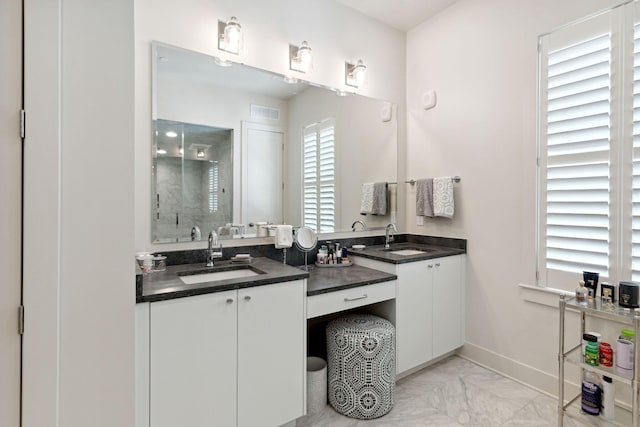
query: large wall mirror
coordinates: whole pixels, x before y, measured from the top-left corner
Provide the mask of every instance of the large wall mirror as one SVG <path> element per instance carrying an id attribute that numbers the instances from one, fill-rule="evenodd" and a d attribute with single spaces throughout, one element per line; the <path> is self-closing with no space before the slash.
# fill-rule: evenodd
<path id="1" fill-rule="evenodd" d="M 153 82 L 151 223 L 153 243 L 172 243 L 203 239 L 213 230 L 222 238 L 262 237 L 272 235 L 270 224 L 306 225 L 322 234 L 352 230 L 353 222 L 362 221 L 369 230 L 383 227 L 396 219 L 397 169 L 397 131 L 396 106 L 388 102 L 318 86 L 240 64 L 224 62 L 214 57 L 155 42 L 153 46 Z M 361 197 L 363 184 L 387 182 L 387 208 L 385 213 L 361 215 Z M 358 223 L 355 228 L 359 231 L 364 227 Z"/>

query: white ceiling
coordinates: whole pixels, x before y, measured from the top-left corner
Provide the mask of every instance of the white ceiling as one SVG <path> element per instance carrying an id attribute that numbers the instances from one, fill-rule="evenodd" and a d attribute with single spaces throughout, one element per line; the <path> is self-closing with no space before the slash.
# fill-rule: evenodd
<path id="1" fill-rule="evenodd" d="M 441 11 L 454 4 L 457 0 L 335 0 L 341 3 L 394 28 L 406 32 Z"/>

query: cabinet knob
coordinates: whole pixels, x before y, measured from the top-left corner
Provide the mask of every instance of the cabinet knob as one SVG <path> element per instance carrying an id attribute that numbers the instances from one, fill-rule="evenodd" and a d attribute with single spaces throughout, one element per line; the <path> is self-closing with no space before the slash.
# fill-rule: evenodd
<path id="1" fill-rule="evenodd" d="M 440 263 L 436 263 L 435 265 L 436 267 L 440 267 Z"/>
<path id="2" fill-rule="evenodd" d="M 433 269 L 433 265 L 429 264 L 427 267 L 431 269 L 432 267 Z"/>
<path id="3" fill-rule="evenodd" d="M 247 295 L 244 297 L 245 302 L 246 301 L 247 301 L 251 300 L 251 296 Z"/>
<path id="4" fill-rule="evenodd" d="M 230 304 L 234 302 L 233 298 L 228 298 L 226 301 L 227 304 Z"/>

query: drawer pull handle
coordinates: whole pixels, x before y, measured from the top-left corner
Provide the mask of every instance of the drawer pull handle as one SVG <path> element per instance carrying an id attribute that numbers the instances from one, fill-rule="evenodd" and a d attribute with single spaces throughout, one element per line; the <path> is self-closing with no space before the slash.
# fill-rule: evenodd
<path id="1" fill-rule="evenodd" d="M 428 267 L 428 268 L 432 269 L 430 268 L 433 268 L 433 265 L 429 264 Z"/>
<path id="2" fill-rule="evenodd" d="M 251 300 L 251 296 L 247 295 L 244 297 L 245 302 L 246 301 L 247 301 Z"/>
<path id="3" fill-rule="evenodd" d="M 233 301 L 233 298 L 228 298 L 226 301 L 227 304 L 229 304 L 233 303 L 234 299 Z"/>
<path id="4" fill-rule="evenodd" d="M 440 263 L 436 263 L 435 265 L 436 267 L 440 267 Z"/>
<path id="5" fill-rule="evenodd" d="M 345 297 L 344 300 L 346 302 L 358 300 L 367 298 L 368 296 L 367 294 L 363 294 L 363 295 L 355 297 Z"/>

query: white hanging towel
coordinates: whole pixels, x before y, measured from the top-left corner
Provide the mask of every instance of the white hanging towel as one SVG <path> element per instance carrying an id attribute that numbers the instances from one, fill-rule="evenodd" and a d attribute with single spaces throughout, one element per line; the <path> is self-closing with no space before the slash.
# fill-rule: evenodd
<path id="1" fill-rule="evenodd" d="M 433 179 L 433 210 L 434 216 L 439 217 L 452 218 L 454 214 L 454 205 L 453 182 L 451 177 L 440 177 Z"/>
<path id="2" fill-rule="evenodd" d="M 361 204 L 360 213 L 364 215 L 368 214 L 372 214 L 373 206 L 374 187 L 374 183 L 363 183 L 361 191 Z"/>
<path id="3" fill-rule="evenodd" d="M 276 225 L 275 247 L 276 249 L 291 248 L 293 241 L 293 230 L 292 225 Z"/>

